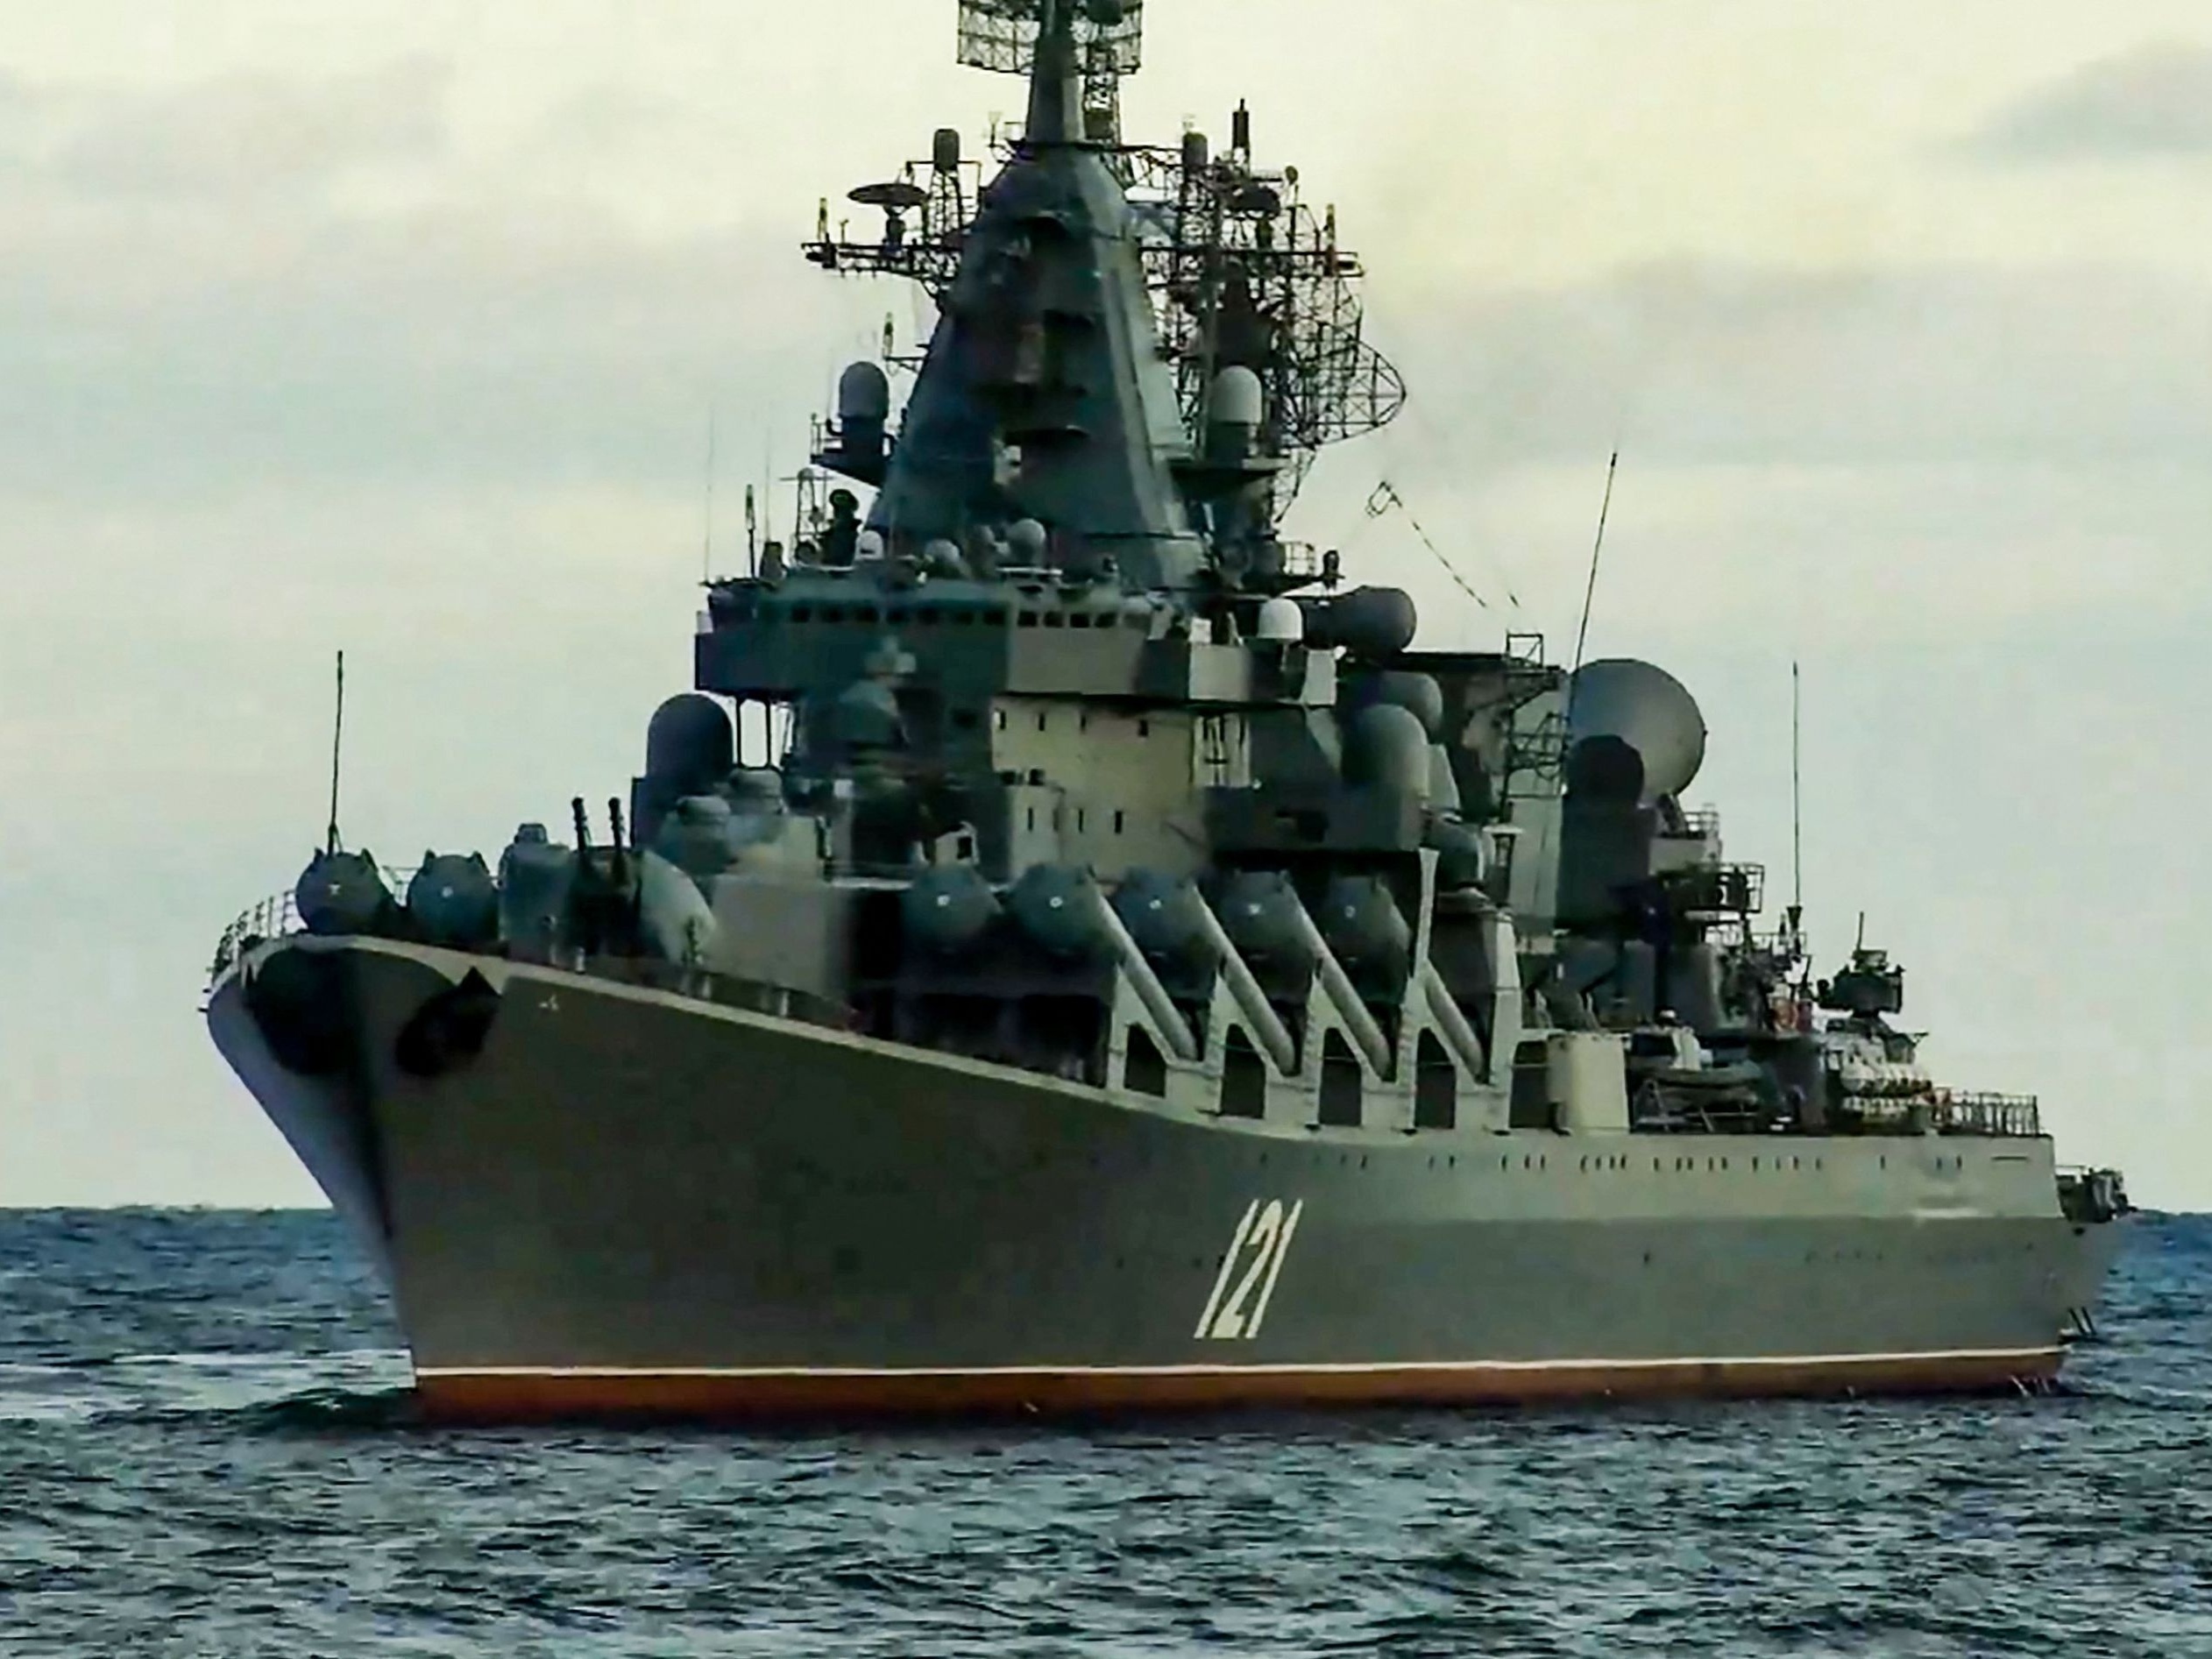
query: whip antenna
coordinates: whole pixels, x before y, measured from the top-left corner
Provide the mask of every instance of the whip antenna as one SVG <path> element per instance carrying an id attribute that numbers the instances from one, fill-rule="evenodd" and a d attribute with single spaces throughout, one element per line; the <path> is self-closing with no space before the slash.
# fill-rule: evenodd
<path id="1" fill-rule="evenodd" d="M 1802 804 L 1801 783 L 1801 678 L 1799 663 L 1793 659 L 1791 669 L 1791 734 L 1792 875 L 1791 913 L 1793 927 L 1802 910 Z"/>
<path id="2" fill-rule="evenodd" d="M 1573 661 L 1576 671 L 1582 665 L 1599 568 L 1599 564 L 1620 454 L 1616 448 L 1610 459 L 1589 573 Z"/>
<path id="3" fill-rule="evenodd" d="M 329 820 L 326 836 L 326 853 L 336 854 L 340 848 L 338 821 L 339 795 L 344 690 L 344 654 L 341 649 L 336 656 L 336 691 Z"/>

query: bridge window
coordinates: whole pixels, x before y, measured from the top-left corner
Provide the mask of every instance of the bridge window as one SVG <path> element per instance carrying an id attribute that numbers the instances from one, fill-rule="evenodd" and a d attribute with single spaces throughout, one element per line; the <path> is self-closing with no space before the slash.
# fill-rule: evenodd
<path id="1" fill-rule="evenodd" d="M 1323 1041 L 1319 1102 L 1320 1123 L 1329 1126 L 1357 1127 L 1361 1124 L 1363 1083 L 1359 1062 L 1340 1032 L 1331 1029 Z"/>

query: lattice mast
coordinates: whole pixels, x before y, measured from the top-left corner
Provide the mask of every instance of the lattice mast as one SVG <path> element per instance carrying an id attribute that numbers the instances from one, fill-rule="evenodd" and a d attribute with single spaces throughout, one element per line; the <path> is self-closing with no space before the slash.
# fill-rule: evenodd
<path id="1" fill-rule="evenodd" d="M 1041 43 L 1056 38 L 1060 32 L 1051 27 L 1065 13 L 1067 39 L 1081 78 L 1081 124 L 1065 137 L 1117 147 L 1120 144 L 1119 82 L 1142 67 L 1142 0 L 961 0 L 957 56 L 962 64 L 1000 73 L 1031 76 Z"/>
<path id="2" fill-rule="evenodd" d="M 961 0 L 958 60 L 992 72 L 1031 75 L 1032 95 L 1027 126 L 998 140 L 1002 160 L 1024 145 L 1075 142 L 1104 152 L 1129 195 L 1163 349 L 1173 368 L 1182 421 L 1194 443 L 1203 441 L 1209 393 L 1224 367 L 1250 368 L 1266 393 L 1260 448 L 1283 463 L 1270 493 L 1269 517 L 1280 519 L 1320 448 L 1378 429 L 1400 413 L 1407 395 L 1400 372 L 1365 339 L 1358 256 L 1339 245 L 1334 209 L 1317 214 L 1302 202 L 1297 168 L 1264 169 L 1254 160 L 1250 112 L 1241 104 L 1232 117 L 1230 144 L 1218 153 L 1196 132 L 1174 148 L 1124 144 L 1120 138 L 1119 81 L 1142 67 L 1142 0 Z M 854 189 L 850 200 L 884 213 L 883 232 L 872 241 L 832 227 L 826 201 L 808 258 L 830 271 L 907 276 L 942 301 L 956 276 L 982 188 L 981 169 L 963 159 L 957 131 L 937 132 L 928 161 L 909 162 L 896 179 Z M 1071 53 L 1070 74 L 1034 74 L 1040 50 Z M 1061 108 L 1069 83 L 1080 87 L 1080 98 Z"/>

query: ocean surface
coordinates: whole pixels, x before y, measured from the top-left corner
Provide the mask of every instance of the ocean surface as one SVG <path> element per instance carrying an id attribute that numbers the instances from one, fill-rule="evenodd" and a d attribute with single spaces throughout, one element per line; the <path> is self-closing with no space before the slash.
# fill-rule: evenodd
<path id="1" fill-rule="evenodd" d="M 928 1430 L 457 1432 L 419 1425 L 386 1303 L 331 1216 L 301 1213 L 0 1212 L 0 1655 L 1547 1655 L 2212 1656 L 2212 1218 L 2139 1218 L 2103 1311 L 2103 1340 L 2081 1349 L 2059 1395 L 1968 1402 L 1793 1404 L 1126 1421 L 1080 1429 L 996 1424 Z"/>

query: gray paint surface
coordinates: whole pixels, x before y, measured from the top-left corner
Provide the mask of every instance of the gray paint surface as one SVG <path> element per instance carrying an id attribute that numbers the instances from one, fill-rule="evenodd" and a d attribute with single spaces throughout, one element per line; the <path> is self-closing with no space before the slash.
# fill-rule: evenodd
<path id="1" fill-rule="evenodd" d="M 384 944 L 353 948 L 365 1087 L 313 1089 L 315 1112 L 373 1116 L 394 1291 L 419 1368 L 620 1369 L 1131 1367 L 1834 1358 L 2053 1349 L 2072 1310 L 2089 1304 L 2116 1238 L 2113 1227 L 2079 1228 L 2057 1212 L 2047 1139 L 1317 1132 L 1209 1117 L 971 1063 L 921 1060 L 882 1043 L 534 968 L 507 974 L 494 1033 L 472 1066 L 426 1086 L 382 1061 L 399 1024 L 456 967 L 446 954 Z M 1280 1265 L 1263 1263 L 1243 1313 L 1274 1276 L 1258 1333 L 1229 1339 L 1195 1334 L 1211 1298 L 1217 1318 L 1263 1251 L 1231 1248 L 1249 1209 L 1274 1202 L 1300 1217 Z M 234 980 L 219 988 L 209 1011 L 235 1064 L 259 1045 Z"/>

